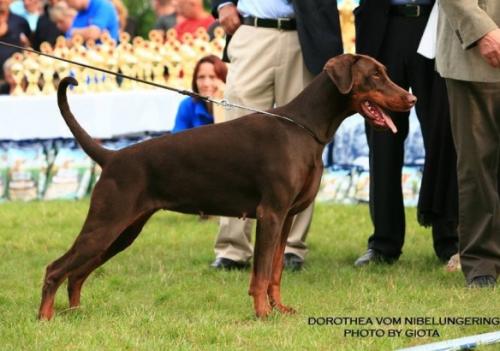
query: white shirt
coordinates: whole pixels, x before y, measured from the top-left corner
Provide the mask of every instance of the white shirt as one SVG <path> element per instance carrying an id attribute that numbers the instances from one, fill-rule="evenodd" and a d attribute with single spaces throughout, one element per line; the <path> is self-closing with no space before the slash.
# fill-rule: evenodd
<path id="1" fill-rule="evenodd" d="M 250 16 L 261 18 L 275 19 L 280 18 L 291 18 L 295 17 L 293 6 L 291 1 L 285 0 L 239 0 L 237 5 L 238 11 L 243 17 Z"/>

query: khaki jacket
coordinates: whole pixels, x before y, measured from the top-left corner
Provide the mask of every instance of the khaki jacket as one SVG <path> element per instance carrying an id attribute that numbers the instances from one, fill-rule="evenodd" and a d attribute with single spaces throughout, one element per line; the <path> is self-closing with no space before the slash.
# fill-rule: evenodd
<path id="1" fill-rule="evenodd" d="M 500 82 L 500 69 L 491 67 L 480 55 L 476 42 L 486 34 L 500 25 L 500 0 L 439 0 L 440 7 L 439 11 L 436 62 L 438 72 L 444 77 L 458 80 L 482 82 Z"/>

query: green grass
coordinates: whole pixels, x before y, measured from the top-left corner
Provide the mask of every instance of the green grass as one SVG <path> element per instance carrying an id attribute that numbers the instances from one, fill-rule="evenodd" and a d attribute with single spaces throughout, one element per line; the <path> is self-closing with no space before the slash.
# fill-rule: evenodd
<path id="1" fill-rule="evenodd" d="M 366 206 L 317 205 L 314 220 L 308 240 L 310 251 L 304 271 L 297 273 L 285 273 L 283 280 L 283 301 L 299 310 L 294 316 L 274 314 L 266 321 L 254 320 L 251 300 L 247 294 L 249 272 L 214 272 L 208 267 L 213 258 L 213 244 L 217 229 L 217 221 L 199 221 L 197 217 L 165 212 L 156 214 L 133 245 L 94 273 L 83 287 L 82 306 L 79 310 L 68 310 L 65 284 L 60 288 L 56 302 L 56 316 L 52 322 L 37 322 L 36 317 L 45 266 L 67 250 L 80 228 L 88 207 L 88 200 L 76 202 L 7 203 L 0 206 L 0 350 L 309 350 L 387 350 L 499 330 L 499 325 L 447 326 L 321 326 L 308 325 L 308 317 L 413 317 L 424 316 L 447 317 L 467 316 L 496 317 L 500 315 L 499 290 L 467 290 L 461 273 L 447 273 L 434 257 L 429 230 L 418 226 L 415 221 L 415 209 L 409 209 L 406 242 L 403 255 L 396 265 L 355 269 L 352 261 L 364 251 L 371 226 Z M 344 329 L 437 329 L 441 337 L 343 337 Z M 490 346 L 481 349 L 497 351 L 499 346 Z"/>

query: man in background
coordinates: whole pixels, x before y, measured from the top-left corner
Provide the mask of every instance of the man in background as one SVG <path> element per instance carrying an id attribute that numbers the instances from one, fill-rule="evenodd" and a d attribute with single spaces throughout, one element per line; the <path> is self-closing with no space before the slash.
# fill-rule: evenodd
<path id="1" fill-rule="evenodd" d="M 177 4 L 177 0 L 152 0 L 151 3 L 152 8 L 156 16 L 156 21 L 153 28 L 159 30 L 166 31 L 171 28 L 175 27 L 177 23 L 179 23 L 184 19 L 176 12 Z"/>
<path id="2" fill-rule="evenodd" d="M 119 20 L 115 9 L 112 3 L 107 0 L 66 0 L 69 6 L 73 8 L 77 11 L 77 14 L 70 29 L 66 34 L 67 37 L 72 37 L 78 34 L 85 40 L 91 39 L 97 41 L 105 30 L 106 30 L 114 41 L 119 41 Z"/>
<path id="3" fill-rule="evenodd" d="M 440 0 L 440 11 L 438 25 L 438 43 L 436 58 L 438 72 L 446 79 L 451 111 L 451 126 L 457 153 L 457 163 L 459 194 L 459 241 L 461 266 L 469 287 L 494 287 L 500 271 L 500 28 L 500 0 L 471 1 L 467 0 Z"/>
<path id="4" fill-rule="evenodd" d="M 42 0 L 19 0 L 11 2 L 13 3 L 10 6 L 10 11 L 15 14 L 20 16 L 26 19 L 30 25 L 30 29 L 32 32 L 35 31 L 39 18 L 43 12 L 43 5 Z"/>
<path id="5" fill-rule="evenodd" d="M 184 33 L 195 33 L 198 28 L 203 27 L 208 31 L 209 27 L 213 24 L 215 20 L 210 13 L 206 12 L 203 6 L 202 0 L 177 0 L 177 9 L 178 15 L 184 19 L 182 21 L 178 22 L 174 28 L 176 29 L 178 36 L 181 40 Z"/>
<path id="6" fill-rule="evenodd" d="M 36 51 L 40 49 L 40 44 L 45 41 L 49 43 L 53 46 L 56 42 L 57 37 L 66 35 L 64 34 L 71 26 L 74 16 L 75 15 L 71 16 L 71 20 L 68 26 L 62 26 L 65 30 L 62 30 L 57 26 L 56 21 L 52 13 L 55 11 L 56 3 L 58 8 L 62 8 L 63 7 L 74 14 L 77 14 L 73 9 L 69 9 L 69 7 L 64 0 L 49 0 L 44 8 L 44 13 L 40 17 L 38 21 L 34 35 L 33 42 L 33 47 Z"/>
<path id="7" fill-rule="evenodd" d="M 23 17 L 13 14 L 9 9 L 12 0 L 0 0 L 0 41 L 1 41 L 20 46 L 30 46 L 30 43 L 29 39 L 31 35 L 31 31 L 28 22 Z M 0 46 L 0 67 L 2 67 L 8 58 L 13 54 L 21 50 L 4 46 Z M 0 72 L 0 83 L 4 80 L 3 68 Z"/>
<path id="8" fill-rule="evenodd" d="M 425 162 L 419 195 L 418 212 L 419 223 L 425 226 L 431 226 L 434 251 L 438 259 L 443 263 L 447 262 L 458 250 L 457 221 L 458 193 L 455 167 L 456 159 L 451 133 L 449 111 L 445 82 L 435 71 L 435 62 L 418 54 L 417 50 L 435 0 L 361 0 L 359 6 L 355 9 L 356 35 L 356 49 L 358 53 L 373 56 L 387 67 L 389 77 L 398 85 L 413 92 L 418 98 L 415 108 L 421 128 L 425 151 Z M 369 207 L 374 230 L 367 243 L 367 251 L 356 260 L 354 264 L 359 267 L 372 263 L 392 263 L 398 260 L 402 252 L 406 231 L 406 225 L 402 183 L 402 171 L 404 164 L 405 142 L 409 129 L 409 112 L 389 112 L 397 128 L 397 133 L 376 130 L 369 123 L 365 123 L 365 127 L 369 149 L 370 184 Z"/>
<path id="9" fill-rule="evenodd" d="M 224 97 L 230 102 L 263 110 L 286 104 L 308 85 L 314 77 L 322 71 L 327 60 L 343 52 L 337 3 L 333 0 L 288 1 L 284 0 L 242 0 L 238 1 L 214 0 L 212 4 L 212 13 L 219 21 L 228 36 L 232 36 L 227 47 L 227 52 L 230 62 Z M 216 259 L 211 266 L 217 269 L 239 269 L 247 267 L 253 252 L 250 238 L 253 224 L 252 220 L 222 217 L 215 246 Z M 307 250 L 306 238 L 312 218 L 313 203 L 308 208 L 295 217 L 288 239 L 285 251 L 285 267 L 291 270 L 301 270 Z M 233 109 L 226 112 L 225 119 L 230 120 L 249 113 L 245 110 Z"/>

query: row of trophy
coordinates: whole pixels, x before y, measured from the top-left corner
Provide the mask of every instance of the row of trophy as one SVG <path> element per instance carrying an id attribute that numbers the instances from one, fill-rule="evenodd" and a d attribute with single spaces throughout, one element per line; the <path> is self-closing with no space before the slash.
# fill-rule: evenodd
<path id="1" fill-rule="evenodd" d="M 76 93 L 139 89 L 147 89 L 152 87 L 126 78 L 130 77 L 159 84 L 166 84 L 182 89 L 190 89 L 193 69 L 198 59 L 206 55 L 213 54 L 221 57 L 225 42 L 225 35 L 222 28 L 217 27 L 211 40 L 205 28 L 200 28 L 193 34 L 185 32 L 181 42 L 177 38 L 177 32 L 172 28 L 166 32 L 154 30 L 149 33 L 149 38 L 136 37 L 132 39 L 127 33 L 121 33 L 118 46 L 110 37 L 108 33 L 103 33 L 98 44 L 91 40 L 84 42 L 81 36 L 76 36 L 71 39 L 59 37 L 53 47 L 46 42 L 41 45 L 40 51 L 44 53 L 81 64 L 81 66 L 31 52 L 17 53 L 11 57 L 10 69 L 16 86 L 11 95 L 30 95 L 53 94 L 58 80 L 70 75 L 74 76 L 80 84 L 73 89 Z M 119 77 L 91 68 L 96 67 L 106 71 L 120 73 L 124 77 Z"/>
<path id="2" fill-rule="evenodd" d="M 140 89 L 147 89 L 152 87 L 126 78 L 131 77 L 162 85 L 166 84 L 181 89 L 190 89 L 193 69 L 198 59 L 206 55 L 211 54 L 221 57 L 225 42 L 225 34 L 221 27 L 215 28 L 212 40 L 205 29 L 201 27 L 193 34 L 185 33 L 180 41 L 174 28 L 166 32 L 154 30 L 149 33 L 148 40 L 141 37 L 132 38 L 126 33 L 121 33 L 118 45 L 107 33 L 103 33 L 98 44 L 92 40 L 85 42 L 79 35 L 69 39 L 60 36 L 53 48 L 48 42 L 41 45 L 40 52 L 83 64 L 77 65 L 30 52 L 18 53 L 12 55 L 10 67 L 16 86 L 11 95 L 28 95 L 53 94 L 58 80 L 69 75 L 74 76 L 80 84 L 73 89 L 76 93 Z M 344 0 L 339 7 L 341 27 L 345 52 L 354 52 L 354 44 L 355 36 L 353 11 L 355 4 L 353 0 Z M 125 77 L 118 77 L 90 68 L 95 67 L 112 72 L 118 72 Z"/>

